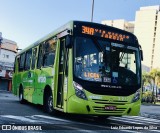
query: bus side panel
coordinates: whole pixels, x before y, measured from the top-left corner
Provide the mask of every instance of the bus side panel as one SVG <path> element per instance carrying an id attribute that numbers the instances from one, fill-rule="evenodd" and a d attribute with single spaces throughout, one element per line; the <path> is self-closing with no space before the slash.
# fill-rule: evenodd
<path id="1" fill-rule="evenodd" d="M 41 72 L 41 70 L 40 69 L 36 69 L 35 71 L 35 75 L 34 79 L 35 77 L 34 82 L 34 90 L 32 98 L 33 101 L 32 102 L 36 104 L 41 104 L 42 106 L 43 102 L 43 88 L 41 88 L 41 84 L 38 83 L 38 78 Z"/>
<path id="2" fill-rule="evenodd" d="M 32 102 L 36 104 L 40 104 L 43 105 L 43 100 L 44 90 L 46 86 L 49 86 L 51 89 L 53 76 L 52 74 L 53 72 L 53 68 L 49 67 L 45 68 L 43 68 L 40 70 L 41 69 L 36 70 L 35 75 L 35 86 L 34 91 L 32 97 Z"/>
<path id="3" fill-rule="evenodd" d="M 15 95 L 17 95 L 17 91 L 16 82 L 16 76 L 17 75 L 13 74 L 12 81 L 12 93 Z"/>

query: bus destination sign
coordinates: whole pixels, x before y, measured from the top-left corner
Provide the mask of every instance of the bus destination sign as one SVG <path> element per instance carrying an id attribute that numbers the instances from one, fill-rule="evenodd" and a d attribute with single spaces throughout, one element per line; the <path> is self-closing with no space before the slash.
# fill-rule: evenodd
<path id="1" fill-rule="evenodd" d="M 127 41 L 128 39 L 128 42 L 130 38 L 128 37 L 130 36 L 120 33 L 116 33 L 118 32 L 104 30 L 100 29 L 87 26 L 82 26 L 82 34 L 85 34 L 98 36 L 104 38 L 115 40 L 121 41 L 124 42 L 122 41 Z"/>

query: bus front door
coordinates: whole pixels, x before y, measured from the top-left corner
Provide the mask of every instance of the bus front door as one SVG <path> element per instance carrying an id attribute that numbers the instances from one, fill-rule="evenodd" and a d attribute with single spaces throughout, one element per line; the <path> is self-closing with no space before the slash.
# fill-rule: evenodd
<path id="1" fill-rule="evenodd" d="M 59 65 L 58 78 L 58 82 L 57 97 L 57 107 L 63 109 L 64 105 L 63 107 L 64 102 L 63 104 L 64 92 L 63 94 L 64 90 L 64 83 L 65 69 L 65 40 L 60 40 L 60 46 L 59 61 Z"/>

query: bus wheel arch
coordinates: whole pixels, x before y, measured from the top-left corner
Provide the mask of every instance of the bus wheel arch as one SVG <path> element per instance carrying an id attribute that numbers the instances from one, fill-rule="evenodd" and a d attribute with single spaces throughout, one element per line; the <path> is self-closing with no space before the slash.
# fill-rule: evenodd
<path id="1" fill-rule="evenodd" d="M 55 111 L 53 107 L 53 99 L 52 90 L 50 86 L 48 85 L 47 85 L 44 90 L 43 101 L 43 103 L 44 111 L 50 114 L 54 114 Z"/>

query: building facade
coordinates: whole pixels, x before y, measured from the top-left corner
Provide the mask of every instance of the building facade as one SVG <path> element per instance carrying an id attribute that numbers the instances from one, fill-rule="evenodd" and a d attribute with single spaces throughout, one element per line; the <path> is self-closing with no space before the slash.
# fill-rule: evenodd
<path id="1" fill-rule="evenodd" d="M 134 31 L 134 22 L 130 21 L 127 21 L 123 19 L 120 19 L 116 20 L 104 20 L 101 22 L 102 24 L 114 27 L 127 31 L 133 33 Z"/>
<path id="2" fill-rule="evenodd" d="M 151 6 L 147 7 L 141 7 L 139 11 L 136 12 L 135 23 L 134 33 L 137 37 L 141 46 L 142 46 L 143 51 L 144 59 L 142 63 L 145 65 L 150 67 L 150 69 L 156 68 L 160 68 L 160 6 Z"/>
<path id="3" fill-rule="evenodd" d="M 147 66 L 142 64 L 142 72 L 150 72 L 150 67 Z"/>
<path id="4" fill-rule="evenodd" d="M 0 50 L 0 90 L 4 90 L 11 91 L 12 85 L 11 87 L 12 83 L 12 77 L 14 66 L 14 62 L 17 51 L 17 46 L 16 42 L 6 39 L 3 38 L 2 45 L 1 43 Z"/>

